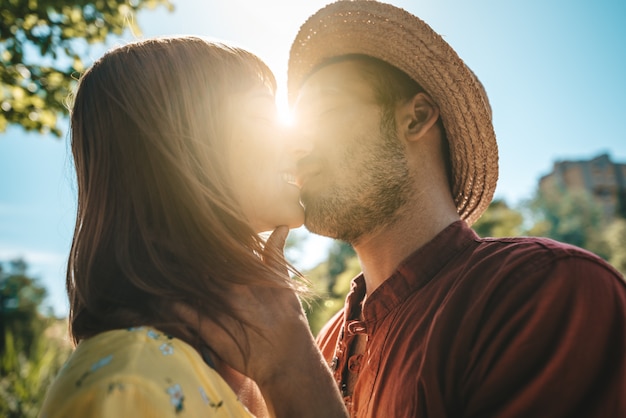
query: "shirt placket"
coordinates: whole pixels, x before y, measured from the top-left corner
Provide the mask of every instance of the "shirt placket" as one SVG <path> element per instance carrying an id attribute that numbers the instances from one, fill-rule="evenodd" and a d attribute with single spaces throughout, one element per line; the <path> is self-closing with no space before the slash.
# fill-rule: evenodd
<path id="1" fill-rule="evenodd" d="M 359 320 L 350 320 L 342 327 L 331 365 L 335 379 L 341 391 L 344 402 L 351 416 L 355 416 L 355 407 L 352 394 L 348 392 L 347 382 L 350 376 L 356 381 L 362 365 L 364 353 L 367 352 L 367 340 L 364 352 L 350 355 L 352 346 L 355 342 L 356 337 L 361 334 L 367 335 L 365 323 Z"/>

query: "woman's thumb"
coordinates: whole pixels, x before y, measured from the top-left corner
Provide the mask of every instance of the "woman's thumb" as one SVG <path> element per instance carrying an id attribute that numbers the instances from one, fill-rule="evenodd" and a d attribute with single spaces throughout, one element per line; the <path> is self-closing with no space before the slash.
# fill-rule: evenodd
<path id="1" fill-rule="evenodd" d="M 277 251 L 278 253 L 282 253 L 289 231 L 288 227 L 283 225 L 276 228 L 269 237 L 266 242 L 265 251 Z"/>

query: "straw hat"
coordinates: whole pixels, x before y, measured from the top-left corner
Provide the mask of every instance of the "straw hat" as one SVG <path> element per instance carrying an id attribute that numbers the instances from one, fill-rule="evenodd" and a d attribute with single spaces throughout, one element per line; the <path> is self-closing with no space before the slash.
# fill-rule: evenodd
<path id="1" fill-rule="evenodd" d="M 487 208 L 494 194 L 498 175 L 498 160 L 497 145 L 492 123 L 491 110 L 486 93 L 481 83 L 450 46 L 422 20 L 400 8 L 387 4 L 369 0 L 337 1 L 319 10 L 302 25 L 290 51 L 288 74 L 288 86 L 289 102 L 293 104 L 300 88 L 313 69 L 330 58 L 348 54 L 364 54 L 380 59 L 404 71 L 423 87 L 440 107 L 440 113 L 449 143 L 452 173 L 452 194 L 460 217 L 471 226 Z"/>

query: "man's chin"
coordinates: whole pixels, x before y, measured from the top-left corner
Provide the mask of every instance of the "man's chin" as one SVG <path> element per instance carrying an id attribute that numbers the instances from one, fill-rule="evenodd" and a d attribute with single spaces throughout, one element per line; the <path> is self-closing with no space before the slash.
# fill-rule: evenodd
<path id="1" fill-rule="evenodd" d="M 305 210 L 305 216 L 304 225 L 307 230 L 312 233 L 334 239 L 337 239 L 336 232 L 326 226 L 323 225 L 318 221 L 308 216 Z"/>
<path id="2" fill-rule="evenodd" d="M 322 216 L 316 217 L 307 216 L 305 210 L 305 217 L 304 226 L 311 233 L 322 236 L 351 243 L 355 237 L 351 235 L 349 235 L 355 231 L 345 231 L 333 224 L 332 218 Z"/>
<path id="3" fill-rule="evenodd" d="M 314 199 L 309 195 L 301 195 L 301 201 L 304 207 L 304 226 L 309 232 L 334 239 L 344 240 L 342 230 L 346 225 L 342 225 L 342 219 L 344 215 L 345 207 L 339 200 L 328 199 L 318 196 Z"/>

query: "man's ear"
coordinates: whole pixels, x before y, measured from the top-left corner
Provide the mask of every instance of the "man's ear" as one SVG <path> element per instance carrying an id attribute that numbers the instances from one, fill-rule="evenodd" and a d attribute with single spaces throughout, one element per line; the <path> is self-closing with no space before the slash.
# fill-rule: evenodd
<path id="1" fill-rule="evenodd" d="M 401 115 L 399 119 L 401 124 L 401 128 L 404 136 L 408 141 L 416 141 L 424 137 L 438 121 L 439 117 L 439 108 L 428 94 L 421 92 L 415 95 L 400 108 Z"/>

